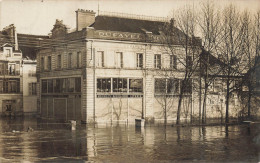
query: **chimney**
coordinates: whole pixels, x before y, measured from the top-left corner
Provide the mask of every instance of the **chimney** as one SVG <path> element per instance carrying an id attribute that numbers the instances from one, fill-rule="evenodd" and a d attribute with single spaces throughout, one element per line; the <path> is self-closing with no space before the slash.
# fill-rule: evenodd
<path id="1" fill-rule="evenodd" d="M 76 27 L 77 31 L 79 31 L 83 29 L 84 28 L 86 28 L 93 24 L 95 21 L 95 12 L 92 11 L 94 10 L 88 10 L 78 9 L 76 12 Z"/>

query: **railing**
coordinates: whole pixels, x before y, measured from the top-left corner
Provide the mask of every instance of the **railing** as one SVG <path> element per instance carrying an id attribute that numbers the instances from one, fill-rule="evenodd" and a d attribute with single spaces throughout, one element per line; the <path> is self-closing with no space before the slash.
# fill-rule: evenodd
<path id="1" fill-rule="evenodd" d="M 131 14 L 123 13 L 111 12 L 105 11 L 100 11 L 99 10 L 98 15 L 103 16 L 107 16 L 116 17 L 125 18 L 134 19 L 143 20 L 156 21 L 165 22 L 169 21 L 169 18 L 165 17 L 163 17 L 150 16 L 142 15 Z"/>

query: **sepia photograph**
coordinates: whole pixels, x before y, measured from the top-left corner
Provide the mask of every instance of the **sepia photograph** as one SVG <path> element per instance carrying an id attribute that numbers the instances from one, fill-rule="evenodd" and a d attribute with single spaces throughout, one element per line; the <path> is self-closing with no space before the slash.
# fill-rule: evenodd
<path id="1" fill-rule="evenodd" d="M 260 162 L 260 0 L 88 0 L 0 0 L 0 163 L 19 162 L 23 163 L 40 162 L 101 162 L 110 163 L 211 162 Z"/>

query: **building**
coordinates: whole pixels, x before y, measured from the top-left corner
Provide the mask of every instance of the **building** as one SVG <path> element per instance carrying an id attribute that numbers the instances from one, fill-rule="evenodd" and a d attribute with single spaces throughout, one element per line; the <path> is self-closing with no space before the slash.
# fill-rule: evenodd
<path id="1" fill-rule="evenodd" d="M 36 83 L 36 62 L 31 62 L 29 67 L 28 61 L 29 62 L 31 61 L 23 58 L 22 50 L 19 49 L 16 29 L 14 25 L 10 25 L 2 30 L 0 33 L 0 115 L 22 115 L 28 112 L 36 114 L 36 110 L 37 106 L 34 105 L 34 101 L 29 101 L 34 99 L 33 97 L 29 98 L 29 92 L 32 88 L 29 86 L 32 82 Z M 35 74 L 28 77 L 29 72 Z M 36 94 L 34 95 L 30 94 L 36 99 L 37 98 Z"/>
<path id="2" fill-rule="evenodd" d="M 161 41 L 161 31 L 163 26 L 167 24 L 165 19 L 122 14 L 104 13 L 95 16 L 95 12 L 87 10 L 76 10 L 76 29 L 70 32 L 61 20 L 57 20 L 52 30 L 50 37 L 42 39 L 37 43 L 39 48 L 37 54 L 37 69 L 39 86 L 38 97 L 38 113 L 43 117 L 64 120 L 79 120 L 89 123 L 133 122 L 137 118 L 145 118 L 148 122 L 159 121 L 163 121 L 166 115 L 167 121 L 176 120 L 176 114 L 181 85 L 184 75 L 184 68 L 180 62 L 176 62 L 178 57 L 183 57 L 184 49 L 177 41 L 174 45 L 176 50 L 175 54 L 169 54 L 165 48 Z M 188 120 L 192 117 L 198 117 L 198 95 L 194 90 L 193 85 L 195 80 L 199 76 L 194 76 L 185 86 L 182 106 L 181 119 Z M 196 56 L 201 54 L 201 47 L 198 43 L 196 46 Z M 192 56 L 188 56 L 186 62 L 187 65 L 191 64 L 193 59 Z M 214 111 L 215 117 L 221 117 L 221 113 Z M 167 72 L 172 72 L 170 76 L 165 75 Z M 176 28 L 174 28 L 176 32 L 182 33 Z M 208 114 L 211 115 L 211 109 Z"/>

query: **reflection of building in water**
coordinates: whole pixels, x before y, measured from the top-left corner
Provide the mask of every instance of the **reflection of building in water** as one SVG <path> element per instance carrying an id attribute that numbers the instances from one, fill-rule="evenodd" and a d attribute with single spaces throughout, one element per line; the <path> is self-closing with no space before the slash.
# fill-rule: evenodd
<path id="1" fill-rule="evenodd" d="M 32 66 L 28 67 L 28 61 L 23 61 L 22 51 L 18 47 L 18 43 L 17 34 L 14 26 L 11 25 L 0 31 L 0 113 L 4 115 L 20 115 L 24 113 L 22 112 L 27 112 L 27 108 L 30 107 L 32 112 L 36 113 L 36 106 L 33 101 L 25 103 L 23 101 L 24 97 L 29 95 L 23 93 L 29 91 L 30 87 L 28 81 L 32 82 L 36 84 L 36 62 L 31 63 Z M 31 77 L 27 75 L 28 71 L 34 71 Z M 36 93 L 34 96 L 36 99 Z M 29 99 L 32 100 L 34 99 Z"/>

